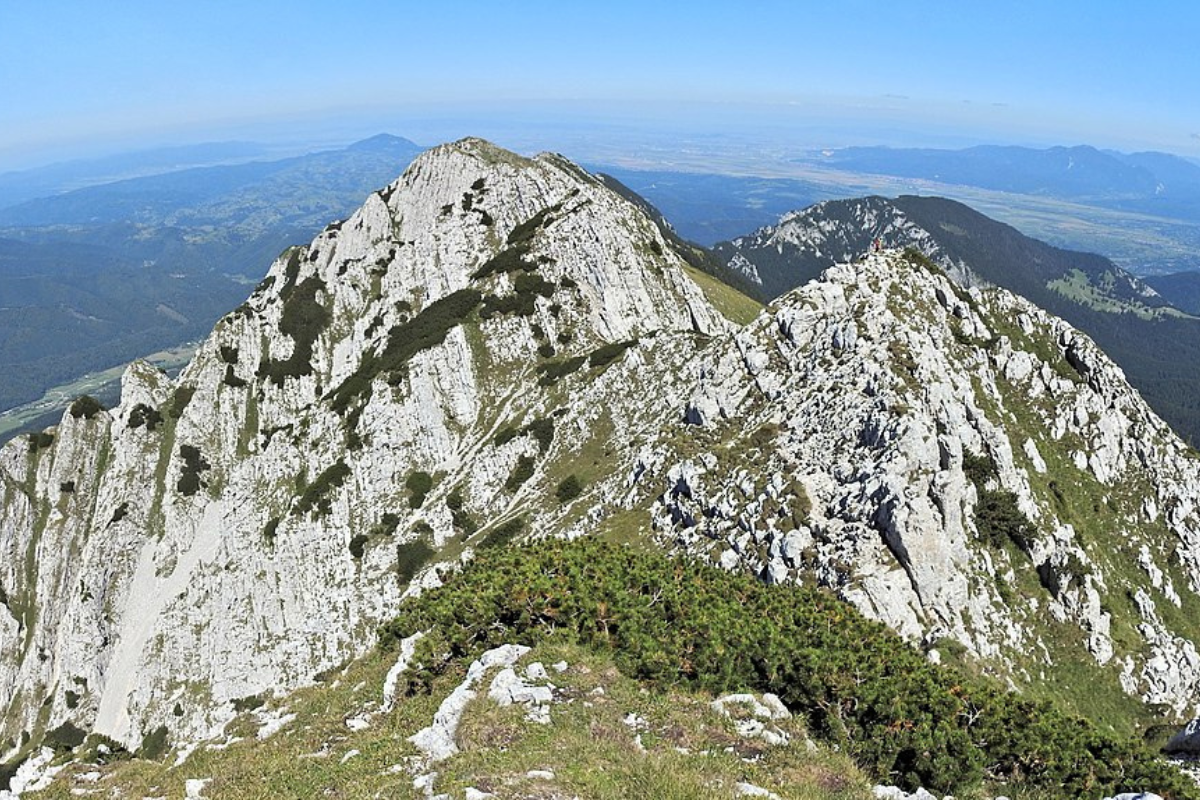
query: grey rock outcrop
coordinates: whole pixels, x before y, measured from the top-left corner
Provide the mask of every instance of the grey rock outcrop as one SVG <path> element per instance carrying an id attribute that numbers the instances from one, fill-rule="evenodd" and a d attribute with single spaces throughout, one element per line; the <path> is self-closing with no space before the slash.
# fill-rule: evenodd
<path id="1" fill-rule="evenodd" d="M 703 353 L 694 368 L 695 382 L 668 438 L 688 445 L 666 444 L 641 479 L 655 495 L 654 523 L 662 539 L 730 569 L 749 569 L 771 582 L 811 582 L 831 587 L 866 613 L 928 647 L 949 636 L 1020 684 L 1042 674 L 1060 659 L 1086 659 L 1105 669 L 1112 686 L 1181 715 L 1195 713 L 1200 679 L 1192 630 L 1178 613 L 1168 625 L 1162 608 L 1196 607 L 1199 464 L 1091 341 L 1063 322 L 1004 290 L 961 287 L 925 261 L 891 250 L 830 268 L 821 278 L 780 298 L 754 323 L 732 336 L 732 346 Z M 1085 648 L 1056 645 L 1046 625 L 1069 625 Z M 992 521 L 1002 506 L 1025 521 L 1022 526 Z M 1113 635 L 1116 623 L 1139 635 L 1122 647 Z"/>
<path id="2" fill-rule="evenodd" d="M 1134 696 L 1195 717 L 1200 675 L 1193 628 L 1200 612 L 1200 465 L 1093 344 L 1065 323 L 1004 291 L 962 288 L 936 268 L 889 251 L 833 267 L 738 330 L 719 314 L 651 219 L 558 155 L 524 159 L 477 139 L 431 149 L 352 217 L 282 255 L 247 303 L 222 321 L 176 380 L 138 363 L 126 372 L 120 406 L 91 416 L 67 414 L 49 436 L 13 441 L 0 452 L 0 696 L 6 703 L 3 738 L 37 735 L 68 721 L 133 745 L 163 726 L 176 741 L 219 732 L 240 699 L 294 688 L 370 646 L 405 594 L 423 591 L 477 548 L 527 534 L 645 537 L 768 581 L 826 585 L 869 615 L 941 654 L 952 640 L 1019 687 L 1072 658 Z M 404 646 L 383 703 L 390 704 L 417 640 Z"/>
<path id="3" fill-rule="evenodd" d="M 347 220 L 331 225 L 309 245 L 285 251 L 247 303 L 222 320 L 175 381 L 142 363 L 126 370 L 120 406 L 89 418 L 66 415 L 48 439 L 13 441 L 0 452 L 0 696 L 5 706 L 3 738 L 52 728 L 67 720 L 134 746 L 160 725 L 181 739 L 209 734 L 232 718 L 234 699 L 294 688 L 373 643 L 376 626 L 391 616 L 407 584 L 397 578 L 397 546 L 422 541 L 430 551 L 472 535 L 478 522 L 533 522 L 531 515 L 560 513 L 531 504 L 532 492 L 556 458 L 600 430 L 637 429 L 661 409 L 628 390 L 631 375 L 682 360 L 695 338 L 722 334 L 727 328 L 651 220 L 592 176 L 555 155 L 525 159 L 479 140 L 466 140 L 429 151 Z M 407 480 L 416 473 L 431 477 L 419 503 Z"/>
<path id="4" fill-rule="evenodd" d="M 1175 755 L 1200 756 L 1200 719 L 1193 719 L 1172 736 L 1163 748 L 1165 752 Z"/>

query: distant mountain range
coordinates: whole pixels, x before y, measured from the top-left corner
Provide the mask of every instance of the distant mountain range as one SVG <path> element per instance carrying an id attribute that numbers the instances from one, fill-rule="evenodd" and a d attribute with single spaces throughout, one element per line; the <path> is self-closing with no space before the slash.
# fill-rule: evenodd
<path id="1" fill-rule="evenodd" d="M 920 149 L 897 149 L 882 147 L 862 147 L 831 151 L 821 156 L 820 163 L 846 170 L 967 185 L 1007 192 L 1041 195 L 1154 214 L 1195 217 L 1200 210 L 1200 165 L 1176 156 L 1155 152 L 1126 154 L 1083 146 L 1038 149 L 1010 146 L 981 146 L 960 150 Z"/>
<path id="2" fill-rule="evenodd" d="M 254 160 L 269 160 L 274 149 L 265 144 L 249 142 L 213 142 L 136 151 L 95 158 L 66 161 L 28 169 L 0 173 L 0 209 L 26 201 L 59 194 L 93 185 L 178 171 L 190 168 L 239 163 Z"/>

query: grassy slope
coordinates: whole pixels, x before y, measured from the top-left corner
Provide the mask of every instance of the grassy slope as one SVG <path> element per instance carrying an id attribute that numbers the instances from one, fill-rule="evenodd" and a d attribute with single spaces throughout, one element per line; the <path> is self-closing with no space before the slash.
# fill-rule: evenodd
<path id="1" fill-rule="evenodd" d="M 434 789 L 460 798 L 468 785 L 503 798 L 529 797 L 640 798 L 729 798 L 736 782 L 745 781 L 767 788 L 790 800 L 870 797 L 868 781 L 846 758 L 823 748 L 810 752 L 800 723 L 790 720 L 779 724 L 793 739 L 788 746 L 772 748 L 737 735 L 732 722 L 709 710 L 707 695 L 678 691 L 648 691 L 644 685 L 621 674 L 609 659 L 571 645 L 549 641 L 523 657 L 521 664 L 568 662 L 567 672 L 551 674 L 557 697 L 548 727 L 525 721 L 523 707 L 501 708 L 483 694 L 471 702 L 456 737 L 462 752 L 435 767 L 440 774 Z M 462 678 L 464 663 L 438 680 L 432 693 L 404 699 L 392 714 L 376 716 L 367 730 L 351 731 L 345 721 L 377 703 L 392 657 L 377 652 L 353 663 L 326 683 L 270 703 L 263 709 L 293 712 L 298 718 L 266 741 L 257 741 L 256 711 L 242 714 L 226 728 L 228 735 L 242 738 L 222 750 L 199 749 L 177 768 L 173 754 L 160 762 L 132 759 L 100 767 L 84 764 L 71 766 L 50 789 L 27 797 L 70 798 L 74 789 L 94 789 L 107 796 L 182 796 L 186 779 L 212 779 L 203 793 L 210 798 L 241 798 L 326 796 L 339 798 L 420 797 L 408 771 L 392 769 L 418 753 L 406 738 L 430 723 L 439 702 Z M 623 721 L 632 712 L 647 721 L 640 729 L 644 753 L 634 742 L 636 731 Z M 549 770 L 555 779 L 529 778 L 530 770 Z M 98 770 L 100 779 L 82 777 Z"/>
<path id="2" fill-rule="evenodd" d="M 754 320 L 763 307 L 761 303 L 727 284 L 693 267 L 686 267 L 685 272 L 701 289 L 710 303 L 724 316 L 734 324 L 745 325 Z"/>

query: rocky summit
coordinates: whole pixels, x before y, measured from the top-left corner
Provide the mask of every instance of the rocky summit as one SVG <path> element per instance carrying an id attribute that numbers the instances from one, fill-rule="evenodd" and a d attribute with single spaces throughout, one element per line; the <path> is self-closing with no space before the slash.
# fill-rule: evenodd
<path id="1" fill-rule="evenodd" d="M 212 737 L 250 703 L 301 687 L 370 649 L 405 597 L 435 586 L 474 551 L 531 537 L 584 536 L 652 543 L 772 582 L 824 586 L 941 660 L 966 663 L 1036 697 L 1053 697 L 1123 733 L 1195 717 L 1200 685 L 1200 461 L 1147 406 L 1090 339 L 1011 292 L 960 284 L 917 252 L 892 250 L 852 258 L 773 302 L 746 326 L 734 322 L 750 301 L 689 266 L 643 210 L 559 155 L 527 159 L 470 138 L 428 151 L 355 214 L 281 256 L 247 302 L 224 318 L 177 379 L 137 362 L 124 375 L 121 403 L 109 411 L 81 397 L 53 430 L 9 442 L 0 455 L 0 731 L 12 756 L 49 736 L 93 731 L 132 748 L 165 738 L 177 743 Z"/>

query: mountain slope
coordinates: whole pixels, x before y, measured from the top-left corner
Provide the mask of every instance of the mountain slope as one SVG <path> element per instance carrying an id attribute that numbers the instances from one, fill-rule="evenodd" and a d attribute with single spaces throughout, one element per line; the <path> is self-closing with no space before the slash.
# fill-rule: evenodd
<path id="1" fill-rule="evenodd" d="M 893 200 L 877 197 L 823 203 L 784 216 L 778 224 L 714 248 L 732 270 L 757 277 L 768 292 L 782 292 L 815 277 L 831 264 L 869 250 L 877 238 L 887 247 L 916 247 L 964 283 L 980 280 L 1012 290 L 1065 319 L 1092 336 L 1123 369 L 1152 406 L 1189 440 L 1200 440 L 1200 405 L 1196 400 L 1200 385 L 1200 321 L 1177 310 L 1147 284 L 1099 256 L 1059 249 L 1021 235 L 1016 229 L 990 219 L 957 202 L 939 198 L 904 196 Z"/>
<path id="2" fill-rule="evenodd" d="M 128 223 L 177 226 L 210 225 L 255 230 L 269 224 L 311 224 L 314 213 L 328 213 L 329 198 L 361 202 L 360 187 L 364 179 L 377 178 L 381 162 L 393 169 L 402 168 L 423 149 L 405 138 L 381 135 L 342 148 L 272 161 L 265 160 L 227 166 L 198 167 L 92 186 L 28 201 L 0 210 L 0 227 L 36 227 Z"/>
<path id="3" fill-rule="evenodd" d="M 1200 315 L 1200 272 L 1182 272 L 1163 275 L 1148 276 L 1143 280 L 1158 292 L 1173 305 L 1188 313 Z"/>
<path id="4" fill-rule="evenodd" d="M 192 169 L 99 185 L 34 200 L 0 211 L 0 368 L 9 377 L 0 388 L 0 412 L 37 398 L 49 387 L 206 335 L 214 322 L 245 298 L 247 287 L 261 278 L 263 266 L 289 245 L 308 240 L 331 219 L 344 217 L 357 208 L 367 194 L 393 178 L 422 148 L 400 137 L 378 136 L 345 148 L 281 160 Z"/>
<path id="5" fill-rule="evenodd" d="M 67 717 L 132 745 L 163 723 L 179 734 L 205 732 L 229 717 L 232 700 L 271 688 L 296 686 L 365 645 L 400 595 L 393 535 L 440 549 L 474 535 L 480 521 L 517 523 L 524 512 L 546 513 L 524 485 L 544 482 L 554 458 L 614 428 L 636 430 L 635 418 L 654 414 L 641 396 L 603 403 L 563 394 L 584 375 L 596 386 L 680 356 L 694 336 L 719 333 L 725 326 L 648 220 L 576 167 L 549 157 L 530 162 L 475 140 L 432 152 L 349 219 L 280 259 L 248 303 L 224 319 L 175 383 L 143 364 L 129 368 L 118 409 L 65 415 L 52 440 L 13 441 L 3 452 L 4 498 L 0 577 L 6 612 L 0 615 L 1 675 L 7 732 L 54 727 Z M 587 481 L 595 467 L 567 462 Z M 68 562 L 52 557 L 54 552 L 77 552 Z"/>
<path id="6" fill-rule="evenodd" d="M 253 698 L 306 685 L 374 644 L 379 625 L 395 616 L 405 596 L 436 585 L 465 556 L 525 537 L 590 536 L 686 553 L 773 582 L 825 587 L 937 659 L 959 661 L 1128 736 L 1195 716 L 1200 681 L 1200 465 L 1092 342 L 1063 321 L 1002 289 L 963 289 L 925 258 L 892 250 L 833 267 L 738 329 L 719 314 L 652 219 L 601 181 L 555 155 L 525 160 L 477 139 L 429 150 L 353 215 L 281 257 L 247 303 L 223 319 L 175 381 L 140 363 L 126 371 L 121 405 L 109 412 L 81 399 L 52 431 L 9 443 L 0 453 L 0 683 L 9 758 L 78 728 L 147 750 L 217 735 Z"/>

